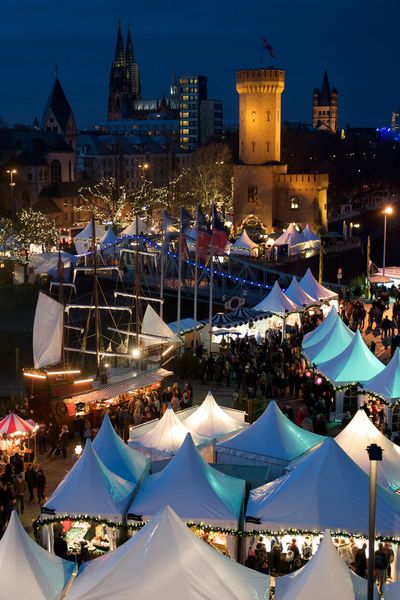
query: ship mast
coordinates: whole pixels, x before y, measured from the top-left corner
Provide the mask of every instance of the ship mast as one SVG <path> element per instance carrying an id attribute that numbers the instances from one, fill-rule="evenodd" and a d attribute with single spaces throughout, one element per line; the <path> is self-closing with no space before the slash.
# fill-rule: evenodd
<path id="1" fill-rule="evenodd" d="M 96 245 L 95 224 L 95 220 L 94 213 L 92 213 L 92 242 L 93 262 L 94 284 L 94 301 L 95 331 L 96 365 L 97 371 L 99 370 L 100 362 L 100 356 L 99 352 L 100 348 L 100 332 L 99 309 L 98 280 L 97 269 L 97 250 Z"/>

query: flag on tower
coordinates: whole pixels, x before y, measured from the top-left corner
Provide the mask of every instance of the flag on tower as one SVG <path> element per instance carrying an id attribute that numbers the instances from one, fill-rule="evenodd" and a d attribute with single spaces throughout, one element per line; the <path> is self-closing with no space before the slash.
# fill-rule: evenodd
<path id="1" fill-rule="evenodd" d="M 263 50 L 267 50 L 270 56 L 273 58 L 275 57 L 274 51 L 272 47 L 269 43 L 265 37 L 262 37 L 261 42 L 261 46 Z"/>
<path id="2" fill-rule="evenodd" d="M 212 240 L 213 250 L 215 254 L 223 252 L 226 246 L 228 240 L 227 235 L 224 229 L 224 226 L 219 216 L 215 206 L 213 206 L 213 217 L 212 236 Z"/>

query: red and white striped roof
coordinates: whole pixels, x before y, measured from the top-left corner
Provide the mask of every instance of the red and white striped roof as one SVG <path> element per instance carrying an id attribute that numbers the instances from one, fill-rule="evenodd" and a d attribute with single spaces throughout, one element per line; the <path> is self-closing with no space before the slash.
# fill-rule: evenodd
<path id="1" fill-rule="evenodd" d="M 28 434 L 32 432 L 35 427 L 15 414 L 11 413 L 4 418 L 0 422 L 0 435 L 7 434 L 7 435 L 18 434 Z"/>

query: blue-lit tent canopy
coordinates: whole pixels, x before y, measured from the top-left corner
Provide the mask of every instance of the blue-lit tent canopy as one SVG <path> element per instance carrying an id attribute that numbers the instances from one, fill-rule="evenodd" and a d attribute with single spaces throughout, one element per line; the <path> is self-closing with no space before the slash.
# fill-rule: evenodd
<path id="1" fill-rule="evenodd" d="M 299 306 L 306 307 L 315 305 L 319 305 L 319 301 L 315 298 L 311 296 L 301 288 L 297 280 L 296 276 L 293 276 L 292 280 L 290 284 L 285 293 L 287 297 Z"/>
<path id="2" fill-rule="evenodd" d="M 400 352 L 399 348 L 396 348 L 394 355 L 386 367 L 376 375 L 367 381 L 363 386 L 365 390 L 382 397 L 389 401 L 392 401 L 400 399 Z"/>
<path id="3" fill-rule="evenodd" d="M 202 522 L 217 526 L 238 529 L 246 485 L 245 481 L 220 473 L 206 463 L 200 455 L 191 438 L 189 433 L 179 451 L 166 467 L 160 472 L 146 477 L 128 511 L 128 519 L 131 514 L 133 520 L 139 516 L 145 520 L 155 515 L 159 510 L 168 505 L 184 520 L 198 523 Z"/>
<path id="4" fill-rule="evenodd" d="M 278 281 L 276 281 L 272 289 L 266 297 L 258 304 L 253 308 L 257 311 L 268 312 L 281 316 L 294 312 L 302 311 L 304 307 L 300 307 L 286 296 L 280 287 Z"/>
<path id="5" fill-rule="evenodd" d="M 332 307 L 326 317 L 318 327 L 304 335 L 302 345 L 303 350 L 315 344 L 324 338 L 335 324 L 339 317 L 339 316 L 335 307 Z"/>
<path id="6" fill-rule="evenodd" d="M 302 236 L 305 241 L 318 241 L 319 239 L 318 235 L 315 234 L 312 230 L 309 224 L 307 223 L 305 227 L 301 233 Z"/>
<path id="7" fill-rule="evenodd" d="M 324 441 L 324 437 L 305 430 L 297 426 L 282 413 L 275 401 L 271 401 L 261 416 L 250 426 L 228 440 L 220 442 L 216 446 L 217 463 L 224 464 L 232 464 L 267 465 L 269 469 L 269 480 L 281 475 L 285 466 L 290 462 L 301 456 L 315 446 Z"/>
<path id="8" fill-rule="evenodd" d="M 76 565 L 69 560 L 64 560 L 45 550 L 34 541 L 25 531 L 18 518 L 17 513 L 13 510 L 5 533 L 0 542 L 0 571 L 1 585 L 0 598 L 4 599 L 23 600 L 27 599 L 34 600 L 58 600 L 72 575 Z"/>
<path id="9" fill-rule="evenodd" d="M 325 337 L 314 344 L 303 349 L 303 352 L 309 361 L 317 365 L 323 362 L 329 361 L 344 351 L 351 342 L 354 336 L 354 334 L 344 323 L 339 317 L 332 328 L 330 329 Z"/>
<path id="10" fill-rule="evenodd" d="M 107 414 L 103 418 L 102 425 L 93 442 L 93 447 L 97 455 L 106 467 L 111 471 L 120 477 L 136 485 L 150 469 L 150 459 L 126 445 L 120 437 L 116 433 Z"/>
<path id="11" fill-rule="evenodd" d="M 384 585 L 383 591 L 384 593 L 384 599 L 387 600 L 398 600 L 400 597 L 400 581 L 397 581 L 394 583 Z"/>
<path id="12" fill-rule="evenodd" d="M 363 340 L 360 332 L 357 330 L 351 342 L 340 354 L 329 360 L 318 364 L 318 370 L 336 386 L 354 383 L 358 383 L 363 384 L 371 378 L 381 372 L 384 368 L 383 364 L 369 349 Z"/>
<path id="13" fill-rule="evenodd" d="M 106 518 L 115 521 L 120 521 L 125 513 L 135 488 L 134 484 L 123 479 L 112 472 L 104 465 L 95 452 L 90 441 L 87 441 L 82 455 L 58 486 L 44 506 L 44 512 L 48 514 L 87 515 L 90 521 L 90 516 Z"/>

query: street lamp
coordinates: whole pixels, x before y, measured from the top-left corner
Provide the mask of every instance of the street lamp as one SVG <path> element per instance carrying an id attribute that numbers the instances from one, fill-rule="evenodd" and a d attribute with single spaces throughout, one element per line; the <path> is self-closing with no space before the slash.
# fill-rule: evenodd
<path id="1" fill-rule="evenodd" d="M 15 217 L 14 194 L 14 189 L 15 185 L 16 185 L 14 181 L 13 176 L 17 174 L 17 170 L 15 169 L 11 169 L 7 170 L 7 174 L 9 174 L 10 180 L 9 184 L 11 192 L 11 212 L 12 220 L 14 223 Z"/>
<path id="2" fill-rule="evenodd" d="M 370 479 L 369 502 L 369 534 L 368 573 L 368 600 L 374 600 L 374 582 L 375 560 L 375 531 L 376 509 L 376 490 L 377 468 L 377 462 L 383 460 L 383 449 L 375 443 L 367 447 L 370 464 Z"/>
<path id="3" fill-rule="evenodd" d="M 387 216 L 392 214 L 393 212 L 393 207 L 389 206 L 387 206 L 384 210 L 384 230 L 383 251 L 383 266 L 382 273 L 384 277 L 385 275 L 386 254 L 386 241 L 387 221 Z"/>

